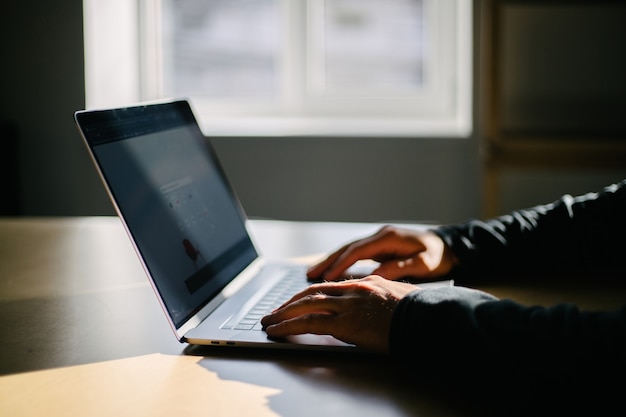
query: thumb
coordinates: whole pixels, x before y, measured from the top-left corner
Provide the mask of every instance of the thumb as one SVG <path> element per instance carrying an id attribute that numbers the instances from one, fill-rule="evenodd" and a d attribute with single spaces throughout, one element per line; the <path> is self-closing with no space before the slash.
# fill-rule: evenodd
<path id="1" fill-rule="evenodd" d="M 395 259 L 381 263 L 372 273 L 372 274 L 381 276 L 389 280 L 397 280 L 408 277 L 419 277 L 418 273 L 420 268 L 416 268 L 415 261 L 416 263 L 416 258 L 408 258 L 404 259 Z"/>
<path id="2" fill-rule="evenodd" d="M 372 273 L 383 277 L 390 280 L 397 280 L 405 278 L 429 278 L 438 275 L 431 266 L 429 266 L 424 254 L 421 253 L 413 257 L 402 259 L 396 259 L 382 263 Z"/>

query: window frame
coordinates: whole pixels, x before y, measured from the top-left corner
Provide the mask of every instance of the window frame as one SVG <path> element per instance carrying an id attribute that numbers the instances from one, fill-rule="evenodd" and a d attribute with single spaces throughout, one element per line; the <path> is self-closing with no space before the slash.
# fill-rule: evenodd
<path id="1" fill-rule="evenodd" d="M 309 59 L 307 43 L 314 37 L 301 28 L 311 28 L 307 20 L 319 15 L 322 0 L 277 0 L 282 18 L 282 31 L 292 34 L 282 48 L 282 63 L 285 94 L 277 107 L 262 101 L 221 100 L 215 103 L 199 98 L 190 99 L 206 134 L 224 136 L 371 136 L 394 137 L 469 137 L 472 129 L 472 0 L 425 0 L 426 18 L 440 20 L 431 34 L 439 52 L 428 71 L 435 76 L 434 81 L 419 94 L 401 94 L 369 100 L 365 97 L 354 96 L 308 95 L 305 91 L 311 80 L 306 68 Z M 163 58 L 160 52 L 160 0 L 106 0 L 84 0 L 86 96 L 87 107 L 108 107 L 164 98 L 161 91 Z"/>

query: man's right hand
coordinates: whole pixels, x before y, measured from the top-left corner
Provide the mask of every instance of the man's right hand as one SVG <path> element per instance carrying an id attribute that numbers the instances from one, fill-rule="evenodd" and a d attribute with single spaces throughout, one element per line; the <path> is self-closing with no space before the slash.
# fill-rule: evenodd
<path id="1" fill-rule="evenodd" d="M 448 273 L 457 262 L 456 257 L 439 236 L 432 231 L 420 231 L 398 228 L 391 226 L 385 226 L 373 235 L 350 243 L 341 248 L 319 263 L 311 267 L 308 272 L 308 279 L 313 280 L 335 281 L 342 278 L 345 271 L 357 261 L 371 259 L 381 264 L 371 273 L 392 280 L 396 280 L 409 277 L 416 279 L 429 279 L 439 277 Z"/>

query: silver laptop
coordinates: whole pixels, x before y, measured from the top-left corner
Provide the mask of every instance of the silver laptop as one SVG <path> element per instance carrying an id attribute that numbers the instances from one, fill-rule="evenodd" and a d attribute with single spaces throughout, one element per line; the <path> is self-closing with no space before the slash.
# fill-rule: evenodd
<path id="1" fill-rule="evenodd" d="M 77 111 L 74 116 L 80 132 L 178 341 L 194 344 L 328 350 L 356 348 L 330 336 L 316 335 L 300 335 L 281 340 L 270 340 L 259 324 L 262 317 L 308 285 L 305 265 L 289 262 L 266 262 L 258 253 L 246 228 L 246 218 L 235 194 L 230 186 L 209 141 L 201 132 L 188 101 L 177 100 L 115 109 Z M 447 281 L 428 285 L 450 285 L 453 281 Z"/>
<path id="2" fill-rule="evenodd" d="M 178 341 L 194 344 L 320 349 L 350 349 L 355 348 L 328 336 L 304 335 L 278 341 L 269 339 L 258 323 L 261 317 L 307 285 L 304 265 L 287 262 L 265 262 L 258 254 L 247 231 L 245 215 L 221 168 L 215 152 L 201 131 L 186 99 L 114 109 L 77 111 L 74 117 L 83 138 L 121 220 L 132 242 Z"/>

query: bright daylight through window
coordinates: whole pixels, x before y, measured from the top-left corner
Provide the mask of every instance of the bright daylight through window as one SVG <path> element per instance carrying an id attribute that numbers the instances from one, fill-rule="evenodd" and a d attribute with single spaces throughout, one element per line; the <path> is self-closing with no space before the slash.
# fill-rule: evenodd
<path id="1" fill-rule="evenodd" d="M 471 0 L 135 0 L 85 0 L 87 106 L 98 107 L 163 98 L 190 97 L 206 133 L 230 135 L 320 135 L 435 136 L 467 136 L 471 129 Z"/>

